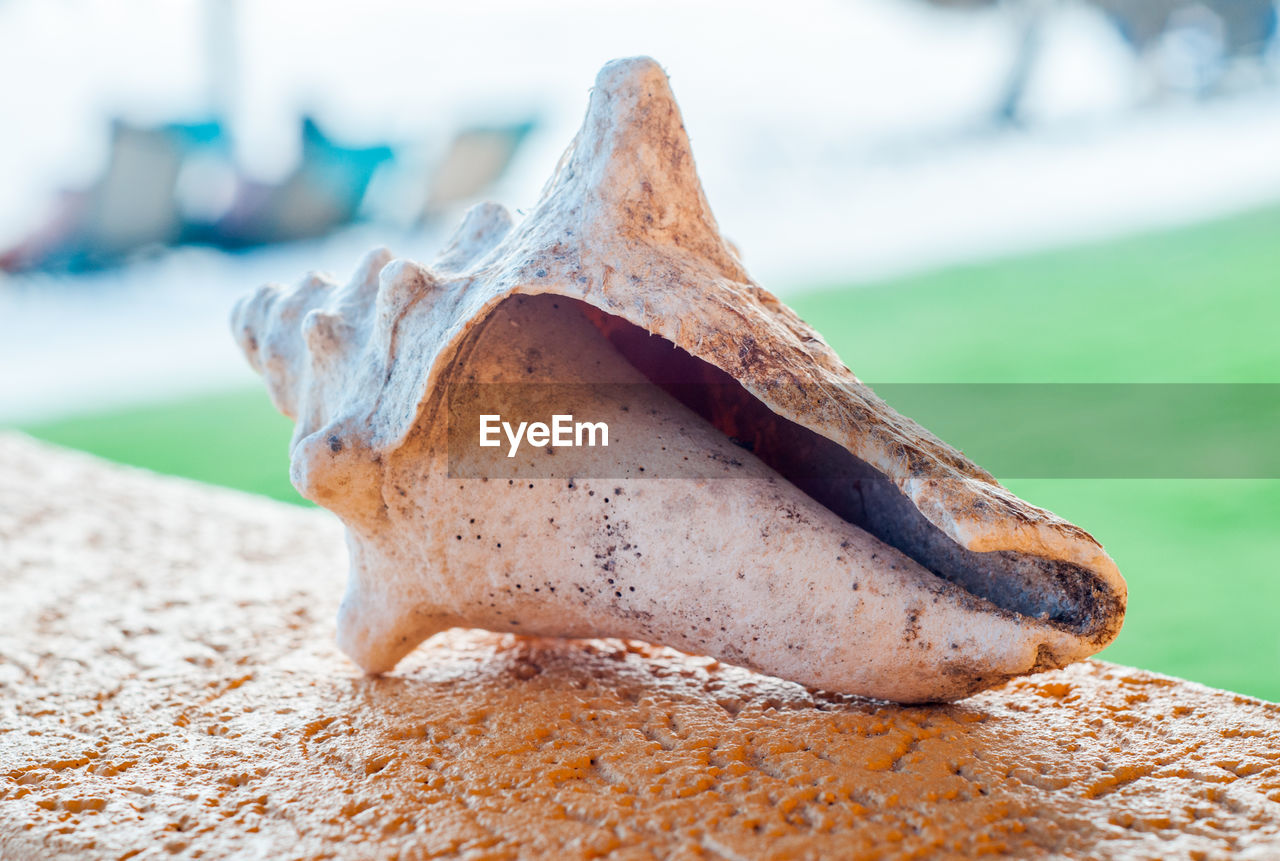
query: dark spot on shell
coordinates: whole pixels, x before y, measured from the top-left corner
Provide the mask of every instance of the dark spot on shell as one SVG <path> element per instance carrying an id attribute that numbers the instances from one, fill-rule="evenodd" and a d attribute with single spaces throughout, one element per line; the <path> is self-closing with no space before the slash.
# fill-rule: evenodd
<path id="1" fill-rule="evenodd" d="M 904 640 L 908 642 L 918 639 L 920 626 L 918 621 L 919 615 L 919 610 L 912 610 L 908 612 L 904 634 Z"/>

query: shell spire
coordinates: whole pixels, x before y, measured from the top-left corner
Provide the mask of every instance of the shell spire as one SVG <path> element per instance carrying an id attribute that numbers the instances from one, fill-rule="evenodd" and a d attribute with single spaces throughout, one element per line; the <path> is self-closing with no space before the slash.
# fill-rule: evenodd
<path id="1" fill-rule="evenodd" d="M 513 219 L 506 207 L 492 202 L 477 204 L 469 210 L 434 262 L 434 268 L 444 272 L 460 272 L 483 259 L 487 253 L 493 250 L 512 229 Z"/>
<path id="2" fill-rule="evenodd" d="M 601 235 L 655 248 L 716 266 L 722 276 L 737 281 L 749 280 L 731 248 L 722 237 L 697 174 L 689 139 L 667 76 L 657 62 L 645 56 L 611 61 L 598 73 L 584 121 L 528 221 L 540 225 L 551 217 L 574 232 L 557 238 L 579 248 Z"/>
<path id="3" fill-rule="evenodd" d="M 576 196 L 585 201 L 584 219 L 596 219 L 601 224 L 656 245 L 670 243 L 694 253 L 719 255 L 726 249 L 697 174 L 689 139 L 666 74 L 653 59 L 642 57 L 609 62 L 599 73 L 582 130 L 575 141 L 567 167 L 569 175 L 557 174 L 548 196 Z M 734 265 L 726 275 L 740 279 L 746 275 Z"/>

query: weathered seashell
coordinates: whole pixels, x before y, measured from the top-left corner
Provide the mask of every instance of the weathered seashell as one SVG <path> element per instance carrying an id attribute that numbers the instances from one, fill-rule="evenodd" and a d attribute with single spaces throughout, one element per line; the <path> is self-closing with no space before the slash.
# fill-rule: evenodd
<path id="1" fill-rule="evenodd" d="M 584 124 L 531 213 L 517 225 L 500 205 L 476 206 L 431 267 L 372 252 L 344 287 L 314 275 L 289 290 L 268 285 L 236 305 L 234 333 L 280 409 L 295 420 L 291 478 L 301 494 L 338 514 L 348 528 L 352 572 L 339 617 L 339 644 L 366 672 L 387 672 L 423 639 L 450 626 L 473 626 L 532 635 L 637 638 L 711 656 L 819 688 L 907 702 L 954 700 L 1016 676 L 1080 660 L 1106 646 L 1120 631 L 1126 587 L 1112 560 L 1087 532 L 1015 497 L 978 466 L 881 402 L 792 311 L 750 280 L 710 213 L 666 76 L 655 62 L 644 58 L 611 62 L 598 76 Z M 490 383 L 614 384 L 584 388 L 574 408 L 633 440 L 656 440 L 648 474 L 633 462 L 607 464 L 609 448 L 591 454 L 613 473 L 523 480 L 450 477 L 449 398 L 463 386 Z M 647 383 L 704 383 L 714 395 L 680 400 L 678 389 Z M 479 464 L 505 469 L 504 449 L 475 449 Z M 710 466 L 706 475 L 679 474 L 689 458 Z M 526 448 L 523 464 L 546 454 Z"/>

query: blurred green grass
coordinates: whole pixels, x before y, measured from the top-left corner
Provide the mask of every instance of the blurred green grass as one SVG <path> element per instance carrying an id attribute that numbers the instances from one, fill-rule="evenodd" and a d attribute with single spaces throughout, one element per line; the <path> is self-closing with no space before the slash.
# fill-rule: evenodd
<path id="1" fill-rule="evenodd" d="M 1280 207 L 1191 227 L 917 275 L 850 289 L 846 284 L 804 293 L 790 300 L 864 380 L 877 382 L 1280 382 Z M 1280 700 L 1280 481 L 1247 480 L 1019 479 L 1006 482 L 1014 492 L 1091 530 L 1117 561 L 1130 586 L 1130 608 L 1124 630 L 1105 658 L 1272 700 Z M 273 411 L 263 390 L 231 392 L 23 427 L 37 437 L 151 469 L 235 487 L 293 502 L 302 502 L 288 482 L 286 453 L 291 424 Z"/>
<path id="2" fill-rule="evenodd" d="M 256 388 L 211 394 L 28 425 L 18 428 L 37 438 L 92 453 L 114 461 L 256 493 L 288 502 L 311 505 L 294 490 L 289 479 L 288 446 L 294 424 L 274 409 L 264 389 Z"/>

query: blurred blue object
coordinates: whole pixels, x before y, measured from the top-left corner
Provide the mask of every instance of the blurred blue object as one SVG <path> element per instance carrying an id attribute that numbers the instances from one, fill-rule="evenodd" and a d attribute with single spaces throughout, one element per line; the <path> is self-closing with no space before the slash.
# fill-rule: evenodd
<path id="1" fill-rule="evenodd" d="M 172 244 L 180 239 L 185 228 L 174 192 L 184 163 L 195 153 L 228 153 L 228 141 L 223 125 L 216 120 L 142 127 L 113 119 L 105 168 L 88 188 L 61 192 L 51 218 L 12 248 L 0 253 L 0 269 L 14 271 L 29 269 L 81 271 L 112 264 L 143 248 Z"/>
<path id="2" fill-rule="evenodd" d="M 453 207 L 482 193 L 506 172 L 519 149 L 538 124 L 533 118 L 513 123 L 464 128 L 455 135 L 442 159 L 436 167 L 426 190 L 426 196 L 420 208 L 420 219 L 426 221 L 446 217 Z"/>
<path id="3" fill-rule="evenodd" d="M 191 243 L 230 251 L 318 237 L 356 221 L 374 174 L 396 160 L 396 150 L 386 143 L 354 148 L 335 140 L 309 115 L 300 121 L 300 156 L 296 167 L 278 183 L 254 180 L 235 162 L 229 133 L 219 119 L 142 128 L 114 120 L 106 167 L 87 189 L 61 192 L 53 216 L 8 251 L 0 252 L 0 270 L 84 271 L 115 265 L 152 248 Z M 478 126 L 460 130 L 422 188 L 416 208 L 419 220 L 429 220 L 485 190 L 502 176 L 537 121 L 530 119 L 506 125 Z"/>
<path id="4" fill-rule="evenodd" d="M 265 184 L 241 177 L 230 210 L 223 216 L 208 224 L 192 223 L 185 225 L 181 241 L 234 249 L 320 236 L 353 221 L 375 171 L 382 165 L 394 159 L 394 152 L 388 144 L 358 148 L 344 146 L 328 136 L 310 116 L 304 116 L 301 125 L 301 156 L 297 167 L 278 184 Z"/>
<path id="5" fill-rule="evenodd" d="M 390 145 L 350 148 L 331 139 L 310 116 L 301 121 L 301 157 L 298 166 L 280 183 L 266 184 L 249 179 L 234 165 L 229 135 L 220 119 L 142 127 L 113 120 L 107 162 L 98 178 L 86 189 L 60 192 L 52 217 L 13 247 L 0 253 L 0 269 L 10 271 L 34 270 L 79 272 L 113 265 L 150 248 L 190 243 L 233 249 L 320 236 L 353 220 L 375 170 L 395 157 Z M 193 188 L 180 189 L 184 176 L 211 161 L 222 166 L 223 177 L 230 185 L 228 206 L 197 198 L 201 195 L 217 196 L 227 191 L 204 183 L 186 183 Z"/>

